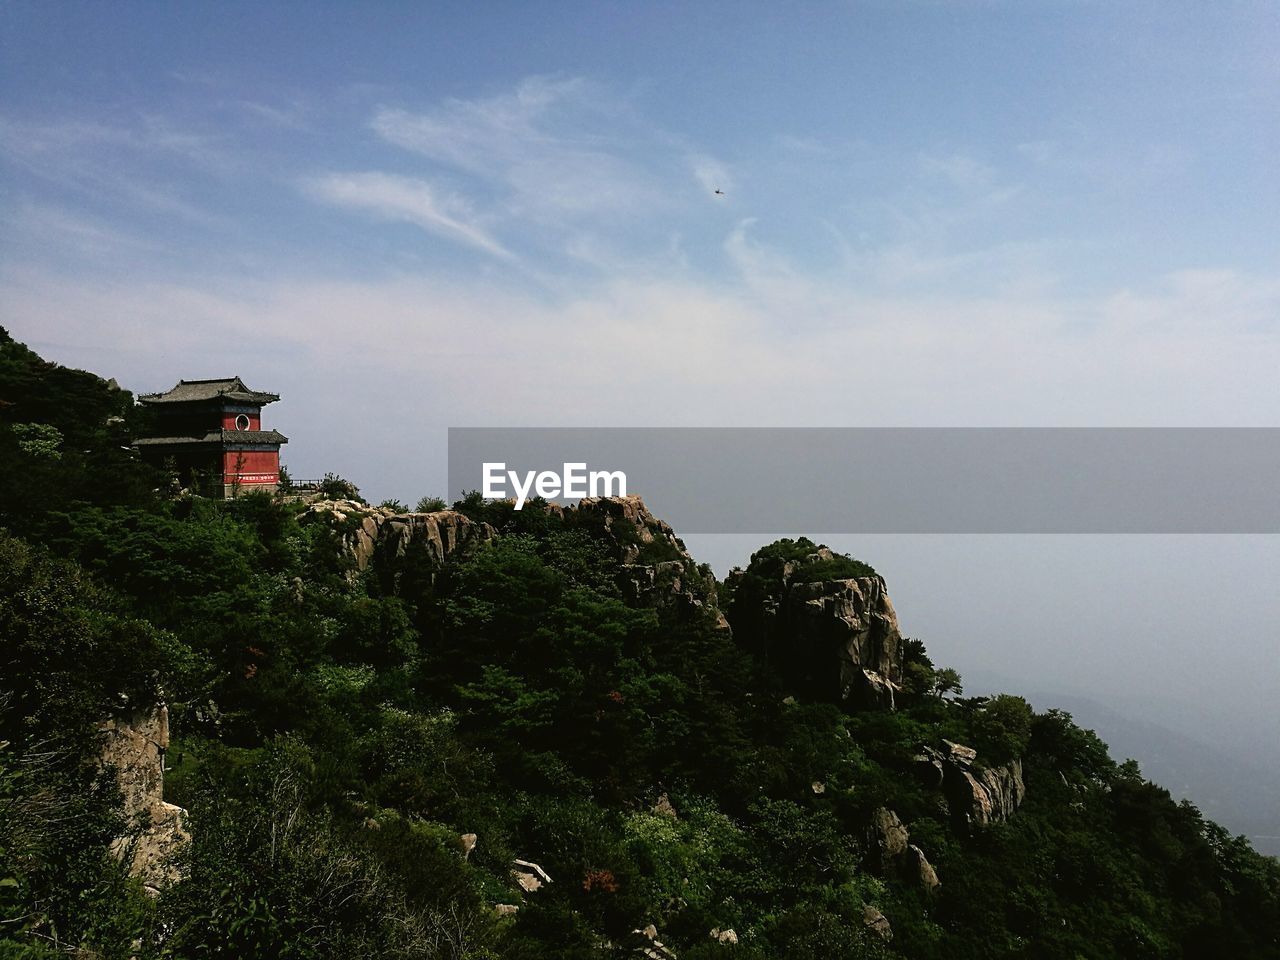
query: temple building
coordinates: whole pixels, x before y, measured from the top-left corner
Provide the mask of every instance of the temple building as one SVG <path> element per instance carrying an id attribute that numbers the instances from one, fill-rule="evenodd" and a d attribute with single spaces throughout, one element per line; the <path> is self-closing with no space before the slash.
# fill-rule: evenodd
<path id="1" fill-rule="evenodd" d="M 207 495 L 229 498 L 248 490 L 275 491 L 279 482 L 280 448 L 288 438 L 274 430 L 262 430 L 261 407 L 279 399 L 278 395 L 249 389 L 238 376 L 229 379 L 181 380 L 168 392 L 138 396 L 138 402 L 152 411 L 152 427 L 146 436 L 133 441 L 144 461 L 175 472 L 180 483 Z"/>

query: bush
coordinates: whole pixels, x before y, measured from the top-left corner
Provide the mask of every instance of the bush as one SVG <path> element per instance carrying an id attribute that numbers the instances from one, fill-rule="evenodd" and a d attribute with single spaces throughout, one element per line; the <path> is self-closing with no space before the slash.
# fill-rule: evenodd
<path id="1" fill-rule="evenodd" d="M 971 720 L 975 745 L 982 760 L 989 763 L 999 764 L 1021 756 L 1025 752 L 1031 737 L 1033 713 L 1029 704 L 1021 697 L 1005 694 L 1001 694 L 979 702 Z"/>
<path id="2" fill-rule="evenodd" d="M 834 579 L 846 579 L 877 576 L 873 566 L 845 554 L 835 553 L 828 559 L 820 559 L 813 556 L 820 551 L 829 550 L 825 545 L 816 544 L 805 536 L 795 539 L 783 538 L 756 551 L 751 558 L 751 568 L 757 568 L 761 574 L 773 575 L 780 572 L 783 565 L 789 562 L 799 564 L 792 576 L 792 582 L 800 583 Z"/>
<path id="3" fill-rule="evenodd" d="M 318 490 L 325 498 L 338 500 L 343 499 L 364 503 L 364 500 L 355 484 L 332 473 L 326 473 L 319 485 Z"/>

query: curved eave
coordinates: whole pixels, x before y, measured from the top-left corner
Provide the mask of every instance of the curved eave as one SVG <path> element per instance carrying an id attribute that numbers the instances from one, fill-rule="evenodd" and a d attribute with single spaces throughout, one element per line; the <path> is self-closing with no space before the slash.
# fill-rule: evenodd
<path id="1" fill-rule="evenodd" d="M 260 446 L 280 445 L 288 442 L 288 438 L 277 431 L 245 431 L 223 430 L 210 433 L 202 437 L 156 437 L 140 438 L 133 441 L 133 446 L 184 446 L 207 445 L 227 446 L 250 445 Z"/>

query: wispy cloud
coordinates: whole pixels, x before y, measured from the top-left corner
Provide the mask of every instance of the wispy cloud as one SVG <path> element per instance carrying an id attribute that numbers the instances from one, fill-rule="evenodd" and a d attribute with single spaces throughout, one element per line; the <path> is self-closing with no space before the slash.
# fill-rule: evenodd
<path id="1" fill-rule="evenodd" d="M 533 77 L 520 82 L 510 93 L 474 100 L 451 99 L 429 111 L 415 112 L 386 106 L 377 110 L 370 125 L 387 142 L 476 179 L 493 198 L 496 206 L 511 218 L 557 223 L 570 222 L 604 213 L 616 216 L 651 212 L 665 204 L 665 192 L 652 170 L 628 157 L 627 134 L 618 122 L 621 107 L 614 111 L 604 95 L 583 80 Z M 631 136 L 652 139 L 653 131 L 631 130 Z"/>
<path id="2" fill-rule="evenodd" d="M 241 276 L 203 285 L 96 281 L 10 271 L 0 275 L 10 329 L 39 341 L 46 330 L 66 340 L 64 359 L 96 366 L 95 351 L 125 352 L 133 379 L 167 368 L 175 351 L 214 367 L 255 362 L 292 379 L 292 408 L 303 423 L 332 405 L 317 371 L 373 370 L 416 402 L 384 414 L 400 430 L 418 429 L 423 416 L 439 422 L 668 424 L 895 425 L 1267 425 L 1280 416 L 1272 375 L 1280 360 L 1274 317 L 1280 312 L 1280 285 L 1272 279 L 1223 270 L 1180 272 L 1151 285 L 1086 299 L 1060 296 L 875 296 L 850 283 L 819 282 L 782 266 L 771 288 L 755 291 L 711 282 L 618 276 L 609 283 L 543 299 L 531 298 L 518 279 L 486 286 L 438 277 L 395 276 L 363 281 L 310 277 L 247 284 Z M 421 466 L 399 446 L 387 470 L 406 476 Z M 341 426 L 360 437 L 356 414 L 336 412 Z M 476 362 L 483 365 L 485 382 L 501 388 L 475 391 Z M 1225 319 L 1208 324 L 1201 320 L 1208 304 L 1221 309 Z M 358 438 L 349 450 L 354 458 L 377 454 Z M 316 422 L 305 429 L 317 437 L 333 426 Z M 264 330 L 273 339 L 270 352 L 258 350 Z M 350 337 L 352 317 L 361 317 L 361 336 Z M 299 357 L 297 371 L 277 357 Z M 1204 376 L 1204 371 L 1232 371 L 1232 376 Z"/>
<path id="3" fill-rule="evenodd" d="M 377 172 L 333 174 L 303 180 L 303 187 L 310 194 L 327 203 L 367 213 L 384 220 L 412 223 L 431 233 L 464 243 L 494 256 L 510 259 L 514 255 L 487 232 L 478 222 L 466 201 L 457 195 L 445 193 L 423 180 Z"/>
<path id="4" fill-rule="evenodd" d="M 0 223 L 4 223 L 9 242 L 45 245 L 62 253 L 69 250 L 95 257 L 112 254 L 124 248 L 149 249 L 151 245 L 137 236 L 127 233 L 101 221 L 57 206 L 39 203 L 24 198 L 0 216 Z"/>
<path id="5" fill-rule="evenodd" d="M 112 197 L 162 213 L 209 226 L 221 223 L 220 218 L 167 184 L 147 160 L 176 161 L 187 171 L 196 168 L 205 173 L 225 169 L 224 156 L 209 139 L 181 129 L 158 117 L 145 117 L 132 126 L 74 119 L 35 122 L 0 116 L 0 158 L 39 180 L 76 190 L 94 199 Z"/>

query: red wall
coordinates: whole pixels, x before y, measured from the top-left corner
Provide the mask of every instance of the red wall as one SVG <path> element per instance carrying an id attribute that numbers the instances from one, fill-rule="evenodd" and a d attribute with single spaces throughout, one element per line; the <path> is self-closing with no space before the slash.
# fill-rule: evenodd
<path id="1" fill-rule="evenodd" d="M 225 483 L 239 482 L 244 485 L 257 484 L 274 484 L 278 482 L 279 470 L 279 451 L 224 451 L 224 465 Z"/>
<path id="2" fill-rule="evenodd" d="M 236 430 L 235 421 L 240 414 L 227 412 L 222 413 L 222 429 L 231 430 Z M 261 429 L 261 420 L 260 413 L 250 413 L 242 415 L 249 417 L 250 425 L 248 429 L 257 431 Z"/>

